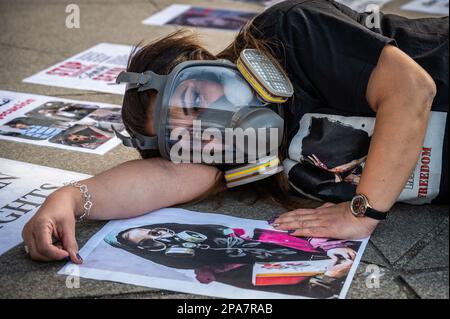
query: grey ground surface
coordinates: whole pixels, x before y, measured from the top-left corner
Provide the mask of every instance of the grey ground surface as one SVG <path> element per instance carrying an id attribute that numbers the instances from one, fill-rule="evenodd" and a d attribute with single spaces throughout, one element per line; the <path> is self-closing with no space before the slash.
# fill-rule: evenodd
<path id="1" fill-rule="evenodd" d="M 262 11 L 262 6 L 229 1 L 156 1 L 141 0 L 133 1 L 107 0 L 48 0 L 0 0 L 0 89 L 93 101 L 121 104 L 121 97 L 117 95 L 21 83 L 22 79 L 101 42 L 135 44 L 143 39 L 151 40 L 174 30 L 173 26 L 158 27 L 144 26 L 140 22 L 153 13 L 173 2 L 213 6 L 217 8 L 229 8 Z M 371 238 L 348 294 L 347 298 L 449 298 L 448 277 L 448 206 L 415 207 L 406 205 L 396 205 L 387 221 L 380 225 Z M 81 297 L 110 298 L 175 298 L 186 299 L 203 297 L 110 282 L 81 279 L 81 289 L 66 289 L 65 277 L 56 275 L 63 263 L 36 263 L 28 259 L 20 245 L 0 257 L 0 298 L 77 298 Z M 137 157 L 136 152 L 119 146 L 103 156 L 91 155 L 4 141 L 0 141 L 0 157 L 86 173 L 95 174 L 120 163 Z M 186 207 L 193 210 L 220 212 L 248 218 L 265 219 L 284 210 L 278 207 L 260 200 L 256 201 L 253 193 L 231 192 L 220 199 L 209 200 Z M 234 33 L 203 29 L 198 31 L 206 46 L 216 53 L 233 39 Z M 81 29 L 65 29 L 65 6 L 70 3 L 78 3 L 81 11 Z M 82 224 L 77 230 L 80 247 L 103 225 L 101 221 Z M 379 288 L 366 288 L 367 266 L 372 264 L 379 266 L 383 274 Z M 385 6 L 384 11 L 418 18 L 424 15 L 411 12 L 402 12 L 397 8 L 407 0 L 395 0 Z M 318 204 L 305 200 L 305 205 L 313 206 Z"/>

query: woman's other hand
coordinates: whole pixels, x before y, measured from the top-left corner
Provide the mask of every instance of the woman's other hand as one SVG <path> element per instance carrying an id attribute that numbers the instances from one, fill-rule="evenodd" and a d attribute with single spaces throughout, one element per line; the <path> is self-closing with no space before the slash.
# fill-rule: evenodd
<path id="1" fill-rule="evenodd" d="M 70 187 L 63 187 L 50 195 L 32 218 L 28 222 L 23 229 L 22 236 L 31 258 L 38 261 L 55 261 L 67 259 L 77 264 L 82 264 L 82 259 L 78 253 L 78 247 L 75 236 L 75 213 L 80 204 L 76 201 L 81 199 L 80 193 L 76 188 Z"/>
<path id="2" fill-rule="evenodd" d="M 278 230 L 282 230 L 291 231 L 291 235 L 295 236 L 314 237 L 320 237 L 342 239 L 361 239 L 371 235 L 379 221 L 368 217 L 357 217 L 352 214 L 349 201 L 338 204 L 327 203 L 315 209 L 297 209 L 293 211 L 285 213 L 281 215 L 273 221 L 271 225 Z"/>

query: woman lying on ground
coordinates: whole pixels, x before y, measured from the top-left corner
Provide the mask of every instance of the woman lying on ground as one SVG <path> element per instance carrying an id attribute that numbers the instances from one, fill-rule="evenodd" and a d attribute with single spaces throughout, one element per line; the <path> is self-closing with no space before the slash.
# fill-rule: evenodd
<path id="1" fill-rule="evenodd" d="M 411 19 L 380 13 L 358 13 L 333 1 L 315 0 L 293 0 L 283 2 L 265 11 L 248 24 L 225 50 L 215 55 L 200 46 L 192 36 L 180 31 L 139 49 L 130 58 L 127 75 L 122 78 L 128 85 L 123 104 L 123 121 L 132 138 L 128 143 L 138 147 L 143 159 L 127 162 L 94 177 L 81 181 L 89 189 L 94 203 L 88 218 L 102 220 L 134 217 L 161 208 L 186 203 L 225 190 L 224 165 L 218 166 L 193 163 L 175 163 L 161 156 L 161 142 L 165 151 L 168 129 L 177 125 L 192 131 L 192 120 L 201 119 L 216 123 L 225 117 L 213 112 L 230 108 L 237 112 L 256 108 L 239 108 L 248 104 L 270 111 L 269 121 L 281 118 L 283 139 L 278 145 L 278 158 L 283 161 L 284 173 L 278 173 L 248 185 L 266 190 L 269 194 L 288 206 L 286 190 L 327 202 L 316 209 L 303 209 L 298 206 L 270 221 L 276 230 L 289 231 L 292 236 L 324 237 L 347 239 L 361 238 L 370 235 L 396 201 L 422 204 L 448 201 L 448 143 L 447 139 L 448 85 L 448 18 Z M 53 193 L 24 228 L 23 237 L 33 259 L 47 261 L 69 257 L 73 262 L 80 263 L 75 235 L 75 219 L 85 213 L 83 196 L 76 187 L 66 186 Z M 269 57 L 287 74 L 293 85 L 293 96 L 280 106 L 253 99 L 254 89 L 223 59 L 236 63 L 242 51 L 249 48 L 255 49 Z M 169 74 L 182 63 L 188 64 L 194 60 L 199 60 L 198 72 L 184 73 L 184 78 L 156 76 Z M 159 92 L 169 80 L 178 85 L 171 93 L 171 99 Z M 161 110 L 166 110 L 167 123 L 161 121 Z M 225 84 L 221 82 L 229 76 L 238 80 Z M 268 123 L 259 121 L 267 129 Z"/>

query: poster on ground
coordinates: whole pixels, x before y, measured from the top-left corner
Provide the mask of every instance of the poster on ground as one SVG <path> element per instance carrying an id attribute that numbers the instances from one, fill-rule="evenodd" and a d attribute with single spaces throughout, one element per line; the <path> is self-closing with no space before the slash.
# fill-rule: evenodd
<path id="1" fill-rule="evenodd" d="M 125 84 L 116 84 L 115 80 L 118 74 L 126 69 L 128 58 L 132 50 L 132 46 L 106 43 L 101 43 L 97 45 L 63 61 L 58 63 L 23 80 L 24 82 L 29 83 L 46 85 L 74 89 L 87 90 L 117 94 L 124 94 L 125 90 Z"/>
<path id="2" fill-rule="evenodd" d="M 402 10 L 419 12 L 431 14 L 442 15 L 444 16 L 449 15 L 449 0 L 414 0 L 407 3 L 401 7 Z"/>
<path id="3" fill-rule="evenodd" d="M 69 150 L 102 155 L 119 144 L 120 140 L 116 138 L 112 128 L 119 130 L 124 130 L 121 117 L 121 107 L 110 104 L 65 99 L 32 94 L 0 90 L 0 140 L 5 140 L 28 143 L 35 145 L 53 147 Z"/>
<path id="4" fill-rule="evenodd" d="M 217 29 L 235 31 L 240 30 L 250 19 L 257 15 L 257 12 L 252 12 L 200 7 L 181 4 L 173 4 L 141 22 L 146 25 L 156 25 L 160 26 L 165 25 L 176 25 Z"/>
<path id="5" fill-rule="evenodd" d="M 368 11 L 372 12 L 374 10 L 374 6 L 378 6 L 380 8 L 387 3 L 391 1 L 392 0 L 335 0 L 335 2 L 341 3 L 358 12 L 364 12 Z M 261 2 L 267 7 L 269 7 L 281 2 L 285 0 L 267 0 L 265 1 L 259 1 Z"/>
<path id="6" fill-rule="evenodd" d="M 112 281 L 148 287 L 223 298 L 344 298 L 347 292 L 368 240 L 342 240 L 294 237 L 283 231 L 277 231 L 264 221 L 239 218 L 226 215 L 196 212 L 183 209 L 168 208 L 159 210 L 136 218 L 112 221 L 107 224 L 89 240 L 80 252 L 84 260 L 82 265 L 67 264 L 58 273 L 65 275 L 75 275 L 86 278 Z"/>
<path id="7" fill-rule="evenodd" d="M 49 195 L 64 184 L 73 180 L 87 179 L 89 175 L 16 161 L 0 158 L 0 255 L 22 242 L 22 238 L 21 234 L 24 226 L 35 213 Z"/>

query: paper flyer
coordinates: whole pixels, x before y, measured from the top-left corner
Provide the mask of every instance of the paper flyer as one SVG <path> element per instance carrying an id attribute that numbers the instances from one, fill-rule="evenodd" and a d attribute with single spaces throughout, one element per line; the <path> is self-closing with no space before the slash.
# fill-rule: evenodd
<path id="1" fill-rule="evenodd" d="M 287 232 L 274 230 L 266 221 L 246 219 L 219 214 L 195 212 L 183 209 L 166 208 L 136 218 L 112 221 L 107 224 L 92 237 L 80 251 L 84 261 L 82 265 L 66 264 L 58 274 L 71 275 L 76 274 L 81 277 L 119 282 L 148 287 L 223 298 L 344 298 L 347 292 L 368 240 L 336 240 L 321 238 L 306 238 L 290 236 Z"/>
<path id="2" fill-rule="evenodd" d="M 173 4 L 141 22 L 146 25 L 156 25 L 160 26 L 165 25 L 176 25 L 218 29 L 225 30 L 238 31 L 252 18 L 258 14 L 255 12 L 251 12 L 199 7 L 181 4 Z"/>
<path id="3" fill-rule="evenodd" d="M 100 155 L 104 154 L 119 144 L 120 140 L 115 137 L 112 126 L 118 130 L 124 130 L 121 117 L 121 107 L 110 104 L 65 99 L 39 95 L 0 90 L 0 140 L 6 140 L 51 147 Z"/>
<path id="4" fill-rule="evenodd" d="M 401 7 L 402 10 L 411 11 L 421 12 L 426 13 L 447 16 L 445 15 L 449 15 L 449 0 L 414 0 L 407 3 Z"/>
<path id="5" fill-rule="evenodd" d="M 374 5 L 378 6 L 380 8 L 387 3 L 391 1 L 392 0 L 334 0 L 337 2 L 345 5 L 358 12 L 361 12 L 372 11 Z"/>
<path id="6" fill-rule="evenodd" d="M 125 84 L 116 84 L 115 80 L 118 74 L 126 69 L 128 58 L 132 50 L 132 46 L 106 43 L 101 43 L 78 54 L 35 74 L 23 80 L 23 82 L 75 89 L 86 90 L 117 94 L 124 94 L 125 90 Z"/>
<path id="7" fill-rule="evenodd" d="M 354 10 L 358 12 L 372 11 L 374 9 L 370 7 L 374 5 L 381 7 L 380 8 L 385 4 L 391 1 L 392 0 L 334 0 L 337 2 L 345 5 Z M 264 2 L 264 4 L 268 7 L 272 6 L 285 0 L 269 0 Z"/>
<path id="8" fill-rule="evenodd" d="M 22 230 L 27 221 L 30 219 L 50 194 L 65 183 L 74 180 L 87 179 L 89 175 L 58 169 L 26 163 L 0 158 L 0 255 L 22 242 Z"/>

